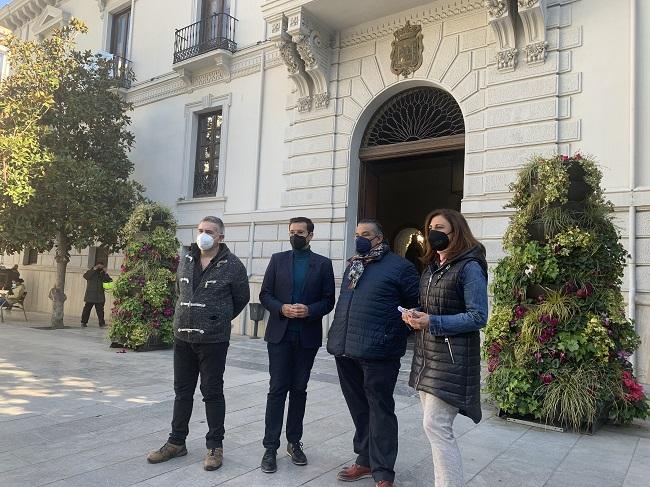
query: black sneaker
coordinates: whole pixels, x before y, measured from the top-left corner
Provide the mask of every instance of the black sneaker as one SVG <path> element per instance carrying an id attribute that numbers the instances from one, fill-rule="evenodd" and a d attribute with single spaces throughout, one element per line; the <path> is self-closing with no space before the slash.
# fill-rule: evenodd
<path id="1" fill-rule="evenodd" d="M 82 322 L 81 324 L 81 328 L 86 328 L 87 326 L 87 324 Z"/>
<path id="2" fill-rule="evenodd" d="M 292 461 L 295 465 L 302 466 L 307 465 L 308 462 L 303 450 L 302 447 L 303 446 L 301 442 L 295 443 L 288 443 L 287 448 L 287 454 L 291 457 Z"/>
<path id="3" fill-rule="evenodd" d="M 274 473 L 277 471 L 276 454 L 276 449 L 267 448 L 262 459 L 261 464 L 261 468 L 262 472 L 267 473 Z"/>

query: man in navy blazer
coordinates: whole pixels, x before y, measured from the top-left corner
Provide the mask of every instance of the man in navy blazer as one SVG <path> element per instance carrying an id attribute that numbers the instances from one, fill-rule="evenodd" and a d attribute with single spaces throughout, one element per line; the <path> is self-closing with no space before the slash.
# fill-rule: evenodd
<path id="1" fill-rule="evenodd" d="M 276 457 L 280 442 L 286 397 L 289 392 L 289 401 L 286 430 L 287 452 L 295 465 L 307 465 L 307 459 L 303 451 L 301 441 L 308 383 L 311 371 L 318 348 L 322 345 L 322 318 L 333 310 L 335 299 L 335 286 L 332 263 L 329 259 L 311 251 L 309 244 L 313 237 L 314 224 L 310 219 L 303 217 L 291 218 L 289 225 L 289 234 L 292 250 L 274 254 L 266 270 L 259 297 L 262 304 L 270 313 L 265 334 L 269 358 L 270 383 L 266 406 L 264 446 L 265 451 L 261 464 L 262 472 L 272 473 L 277 470 Z"/>

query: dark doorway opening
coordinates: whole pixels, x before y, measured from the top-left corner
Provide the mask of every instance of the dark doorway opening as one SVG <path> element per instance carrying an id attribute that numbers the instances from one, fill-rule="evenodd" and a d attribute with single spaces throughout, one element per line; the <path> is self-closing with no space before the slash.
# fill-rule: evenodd
<path id="1" fill-rule="evenodd" d="M 423 227 L 425 216 L 435 208 L 448 208 L 460 211 L 463 194 L 465 133 L 464 120 L 460 107 L 452 95 L 441 89 L 433 87 L 417 87 L 398 93 L 384 103 L 375 113 L 366 128 L 359 153 L 360 164 L 358 218 L 376 218 L 382 223 L 387 241 L 395 252 L 416 263 L 422 250 L 425 234 Z"/>
<path id="2" fill-rule="evenodd" d="M 435 208 L 451 208 L 459 211 L 463 194 L 464 150 L 454 150 L 446 152 L 379 160 L 362 161 L 361 168 L 359 207 L 359 218 L 377 218 L 382 224 L 388 241 L 394 251 L 404 257 L 411 241 L 411 236 L 420 231 L 419 240 L 423 244 L 423 226 L 426 215 Z"/>

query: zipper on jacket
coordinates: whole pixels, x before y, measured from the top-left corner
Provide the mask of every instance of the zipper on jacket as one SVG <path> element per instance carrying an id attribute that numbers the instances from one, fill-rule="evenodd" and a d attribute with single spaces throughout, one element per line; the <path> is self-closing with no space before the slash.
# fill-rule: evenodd
<path id="1" fill-rule="evenodd" d="M 426 365 L 425 340 L 425 333 L 429 332 L 428 326 L 421 334 L 422 344 L 422 357 L 423 363 L 420 371 L 418 375 L 416 380 L 415 389 L 418 390 L 419 384 Z M 429 280 L 427 285 L 425 307 L 425 312 L 429 313 L 428 312 L 429 298 L 429 292 L 431 284 L 433 277 L 433 271 L 429 278 Z"/>
<path id="2" fill-rule="evenodd" d="M 455 363 L 454 357 L 451 345 L 451 343 L 448 337 L 445 337 L 445 343 L 447 344 L 451 360 L 452 364 L 456 364 Z"/>

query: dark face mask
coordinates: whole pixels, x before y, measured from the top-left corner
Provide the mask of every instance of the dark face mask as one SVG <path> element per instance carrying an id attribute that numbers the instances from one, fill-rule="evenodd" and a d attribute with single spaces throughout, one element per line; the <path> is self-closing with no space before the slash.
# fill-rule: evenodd
<path id="1" fill-rule="evenodd" d="M 446 249 L 449 245 L 450 241 L 448 235 L 443 232 L 435 230 L 430 230 L 427 238 L 430 246 L 434 251 L 442 251 Z"/>
<path id="2" fill-rule="evenodd" d="M 360 254 L 367 254 L 372 248 L 372 241 L 374 239 L 369 239 L 365 237 L 359 236 L 355 238 L 355 245 L 356 251 Z"/>
<path id="3" fill-rule="evenodd" d="M 307 239 L 305 236 L 297 235 L 299 234 L 295 234 L 290 236 L 290 243 L 293 249 L 296 250 L 300 250 L 307 246 Z"/>

